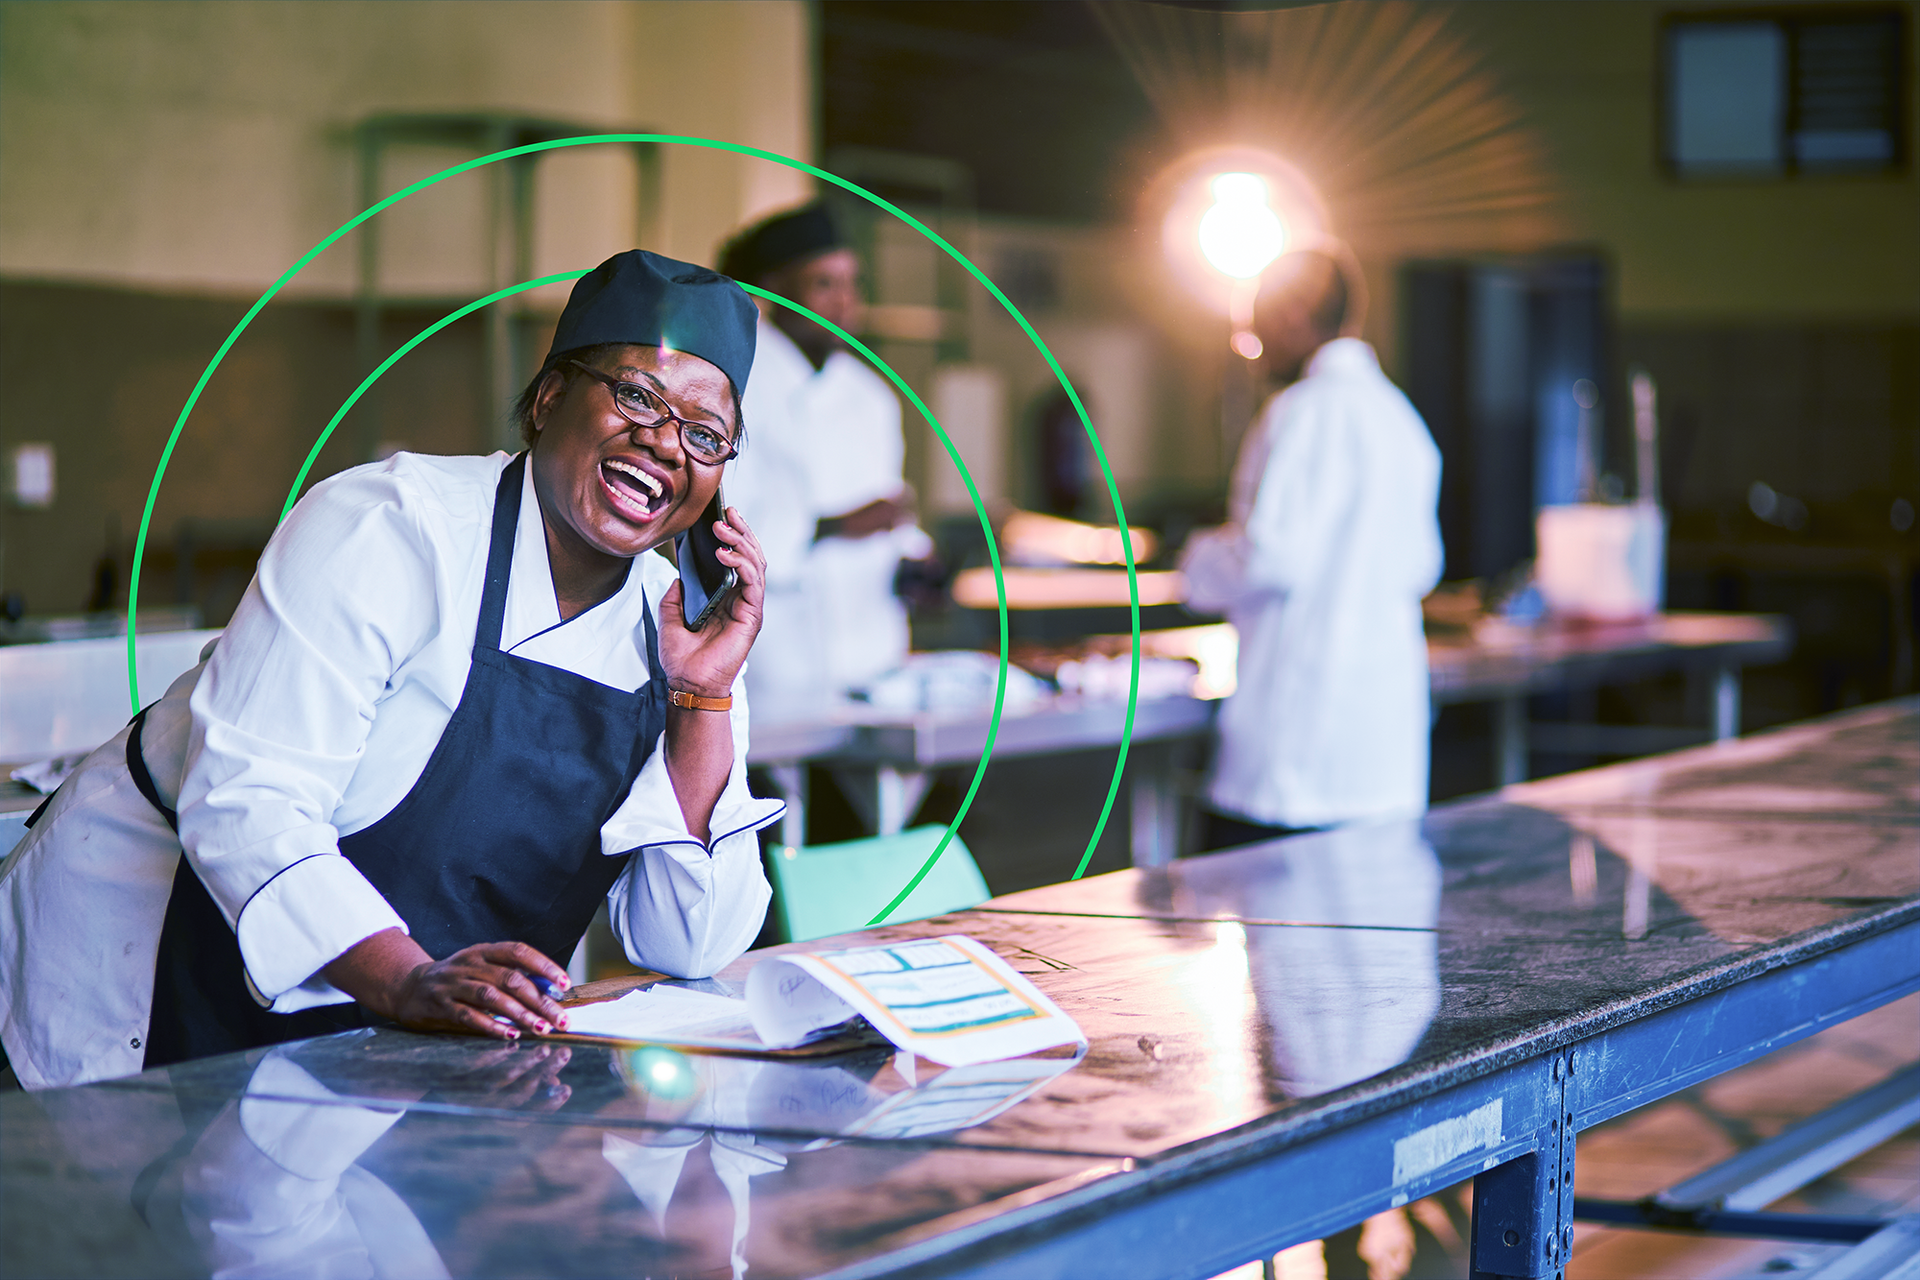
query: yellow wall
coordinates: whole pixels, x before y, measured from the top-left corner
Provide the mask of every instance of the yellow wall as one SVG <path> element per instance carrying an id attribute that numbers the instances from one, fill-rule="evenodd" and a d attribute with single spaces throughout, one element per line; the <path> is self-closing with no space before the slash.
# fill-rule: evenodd
<path id="1" fill-rule="evenodd" d="M 167 2 L 0 0 L 0 451 L 23 439 L 55 444 L 60 488 L 51 510 L 0 506 L 0 589 L 22 592 L 32 613 L 70 613 L 87 603 L 94 565 L 104 557 L 125 569 L 155 463 L 199 373 L 254 297 L 358 208 L 352 125 L 374 112 L 500 112 L 727 139 L 810 160 L 814 149 L 813 33 L 805 0 L 667 3 L 500 0 L 175 0 Z M 153 517 L 141 603 L 168 604 L 175 594 L 167 557 L 184 522 L 233 521 L 269 529 L 308 445 L 359 378 L 350 303 L 357 250 L 351 236 L 323 254 L 253 323 L 210 382 L 181 440 Z M 368 459 L 369 440 L 440 453 L 490 448 L 499 436 L 486 403 L 477 321 L 434 337 L 388 375 L 322 455 L 312 480 Z M 383 288 L 421 305 L 390 312 L 379 340 L 388 350 L 488 281 L 484 175 L 462 175 L 382 214 Z M 535 272 L 587 267 L 636 242 L 637 174 L 626 148 L 563 150 L 538 167 Z M 709 262 L 720 239 L 756 214 L 807 198 L 813 181 L 786 167 L 721 152 L 667 148 L 654 250 Z M 383 183 L 389 191 L 471 156 L 459 150 L 408 148 L 390 152 Z M 556 288 L 534 302 L 556 311 L 565 295 Z M 237 587 L 207 606 L 218 622 Z"/>
<path id="2" fill-rule="evenodd" d="M 1663 175 L 1656 162 L 1656 94 L 1661 16 L 1669 12 L 1727 7 L 1617 0 L 1553 3 L 1503 0 L 1460 7 L 1457 18 L 1543 134 L 1561 181 L 1568 238 L 1605 245 L 1617 259 L 1620 309 L 1627 318 L 1743 319 L 1905 317 L 1920 315 L 1920 180 L 1912 163 L 1900 177 L 1830 177 L 1764 181 L 1682 182 Z M 1920 107 L 1913 70 L 1920 61 L 1920 15 L 1908 4 L 1908 149 L 1920 140 Z"/>
<path id="3" fill-rule="evenodd" d="M 0 5 L 0 275 L 201 292 L 260 289 L 357 209 L 350 125 L 377 111 L 503 111 L 725 138 L 812 159 L 812 54 L 808 12 L 801 0 L 754 0 L 744 3 L 596 3 L 579 0 L 409 0 L 179 0 L 173 3 L 8 0 Z M 805 197 L 808 179 L 765 161 L 679 149 L 666 156 L 661 252 L 706 259 L 719 233 L 756 213 Z M 622 154 L 553 157 L 541 166 L 539 271 L 589 264 L 633 242 L 635 214 L 633 169 Z M 465 175 L 396 208 L 386 242 L 395 288 L 421 294 L 469 291 L 484 281 L 481 175 Z M 353 285 L 352 245 L 344 243 L 308 268 L 293 292 L 341 295 Z M 455 150 L 397 155 L 385 174 L 391 188 L 468 157 Z"/>

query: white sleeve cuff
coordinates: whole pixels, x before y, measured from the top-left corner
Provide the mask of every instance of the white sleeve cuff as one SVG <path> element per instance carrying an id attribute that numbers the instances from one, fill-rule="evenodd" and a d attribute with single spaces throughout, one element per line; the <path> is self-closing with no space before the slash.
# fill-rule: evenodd
<path id="1" fill-rule="evenodd" d="M 407 925 L 380 893 L 345 856 L 331 851 L 310 856 L 290 865 L 259 889 L 244 906 L 234 928 L 248 978 L 255 990 L 279 1012 L 337 1001 L 309 988 L 316 982 L 329 987 L 317 972 L 366 937 L 393 927 L 408 932 Z"/>
<path id="2" fill-rule="evenodd" d="M 708 824 L 712 840 L 703 843 L 689 831 L 666 764 L 666 744 L 663 732 L 621 806 L 602 828 L 602 853 L 617 857 L 645 848 L 689 845 L 705 854 L 717 854 L 723 841 L 767 826 L 784 812 L 784 801 L 752 797 L 748 787 L 744 753 L 737 753 L 725 787 L 717 799 Z"/>
<path id="3" fill-rule="evenodd" d="M 635 855 L 608 898 L 612 923 L 632 962 L 680 978 L 707 977 L 742 954 L 759 932 L 771 895 L 762 866 L 756 832 L 780 818 L 786 807 L 780 800 L 753 798 L 747 787 L 744 752 L 739 753 L 708 824 L 713 838 L 705 844 L 688 831 L 666 766 L 664 734 L 621 808 L 603 828 L 603 852 L 610 856 Z"/>
<path id="4" fill-rule="evenodd" d="M 637 851 L 609 896 L 611 923 L 632 963 L 678 978 L 708 978 L 744 953 L 761 929 L 771 897 L 754 828 L 749 825 L 716 841 L 710 853 L 695 841 L 647 846 Z M 780 802 L 758 801 L 765 810 L 761 826 L 774 821 L 785 808 Z"/>

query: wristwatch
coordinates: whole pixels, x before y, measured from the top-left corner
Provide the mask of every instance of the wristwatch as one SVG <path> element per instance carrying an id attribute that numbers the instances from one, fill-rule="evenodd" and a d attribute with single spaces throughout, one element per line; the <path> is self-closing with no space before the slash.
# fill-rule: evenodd
<path id="1" fill-rule="evenodd" d="M 669 702 L 673 706 L 685 709 L 708 711 L 726 711 L 730 709 L 733 701 L 731 695 L 719 698 L 707 698 L 676 689 L 669 689 Z"/>

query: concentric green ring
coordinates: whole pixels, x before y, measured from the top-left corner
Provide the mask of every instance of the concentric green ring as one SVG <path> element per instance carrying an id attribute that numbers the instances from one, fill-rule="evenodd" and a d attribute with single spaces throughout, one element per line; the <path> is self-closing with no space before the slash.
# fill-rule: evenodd
<path id="1" fill-rule="evenodd" d="M 998 301 L 1043 355 L 1080 419 L 1107 486 L 1121 534 L 1130 595 L 1131 668 L 1126 720 L 1115 770 L 1097 822 L 1073 877 L 1082 877 L 1109 820 L 1130 751 L 1138 699 L 1140 664 L 1140 627 L 1137 570 L 1122 500 L 1102 445 L 1079 396 L 1057 360 L 1026 318 L 981 270 L 940 235 L 898 206 L 846 179 L 802 161 L 759 148 L 712 139 L 658 133 L 615 133 L 559 139 L 511 148 L 462 162 L 401 189 L 357 214 L 310 249 L 261 295 L 227 336 L 198 379 L 170 433 L 152 479 L 139 526 L 130 577 L 128 615 L 128 666 L 130 701 L 135 712 L 139 709 L 135 621 L 144 550 L 160 485 L 187 420 L 217 367 L 266 304 L 318 255 L 362 223 L 404 199 L 453 176 L 502 160 L 544 151 L 585 145 L 651 143 L 719 150 L 765 160 L 801 171 L 861 197 L 912 227 L 954 259 Z M 1004 637 L 1006 625 L 1002 593 L 1002 692 L 1004 688 Z M 990 737 L 979 770 L 983 772 L 993 744 Z"/>

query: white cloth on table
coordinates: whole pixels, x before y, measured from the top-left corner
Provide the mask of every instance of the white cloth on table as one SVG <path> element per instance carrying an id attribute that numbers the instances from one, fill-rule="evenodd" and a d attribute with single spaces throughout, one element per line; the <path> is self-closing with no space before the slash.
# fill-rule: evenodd
<path id="1" fill-rule="evenodd" d="M 1440 469 L 1439 453 L 1416 410 L 1382 373 L 1371 347 L 1357 339 L 1335 339 L 1316 352 L 1302 380 L 1269 400 L 1243 446 L 1232 488 L 1229 526 L 1196 538 L 1184 563 L 1195 605 L 1224 609 L 1239 632 L 1238 684 L 1220 712 L 1218 752 L 1207 795 L 1217 809 L 1266 825 L 1315 826 L 1420 813 L 1427 802 L 1430 722 L 1429 681 L 1420 600 L 1438 581 L 1443 559 L 1436 512 Z"/>
<path id="2" fill-rule="evenodd" d="M 248 982 L 277 1013 L 348 1001 L 318 971 L 364 937 L 407 923 L 338 849 L 338 839 L 376 823 L 413 788 L 459 702 L 471 663 L 496 487 L 509 456 L 438 458 L 403 453 L 319 483 L 277 532 L 217 649 L 147 712 L 142 753 L 163 800 L 179 811 L 178 838 L 134 785 L 125 762 L 125 731 L 91 755 L 0 869 L 0 1041 L 27 1088 L 79 1083 L 140 1070 L 160 931 L 182 848 L 237 935 Z M 752 798 L 745 783 L 748 707 L 739 681 L 731 712 L 735 766 L 712 815 L 708 845 L 689 833 L 658 747 L 601 833 L 603 854 L 638 852 L 608 897 L 613 924 L 634 963 L 682 977 L 706 977 L 742 953 L 757 933 L 770 897 L 752 832 L 779 816 L 780 803 Z M 657 608 L 675 573 L 659 555 L 641 555 L 617 595 L 561 624 L 540 513 L 528 467 L 516 536 L 501 648 L 627 690 L 648 682 L 641 610 Z"/>

